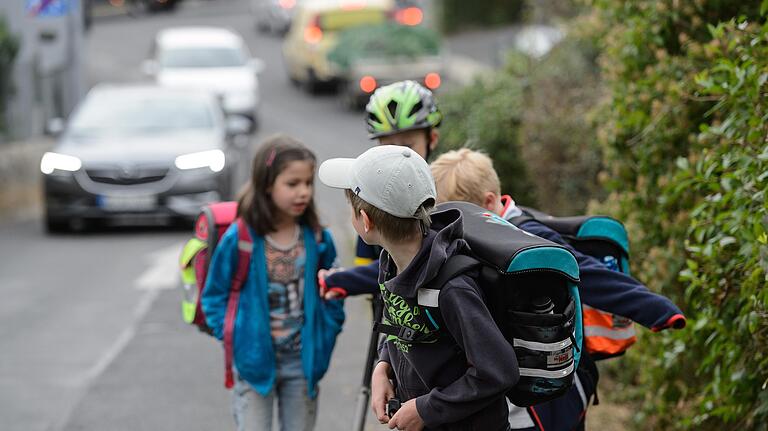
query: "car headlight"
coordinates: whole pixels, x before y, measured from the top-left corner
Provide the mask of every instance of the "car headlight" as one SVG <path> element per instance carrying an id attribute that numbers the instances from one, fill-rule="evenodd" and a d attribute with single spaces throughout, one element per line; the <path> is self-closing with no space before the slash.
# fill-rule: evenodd
<path id="1" fill-rule="evenodd" d="M 219 172 L 223 170 L 226 162 L 224 152 L 220 150 L 211 150 L 199 152 L 178 156 L 175 160 L 175 165 L 178 169 L 185 170 L 208 167 L 214 172 Z"/>
<path id="2" fill-rule="evenodd" d="M 61 170 L 71 172 L 77 171 L 82 167 L 82 163 L 80 159 L 76 157 L 52 152 L 46 152 L 41 159 L 40 168 L 42 173 L 46 174 L 50 174 L 54 172 L 54 170 Z"/>

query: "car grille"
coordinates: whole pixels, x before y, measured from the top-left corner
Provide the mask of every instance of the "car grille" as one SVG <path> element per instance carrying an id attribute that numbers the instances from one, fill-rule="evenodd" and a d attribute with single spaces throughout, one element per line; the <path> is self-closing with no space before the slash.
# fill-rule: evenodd
<path id="1" fill-rule="evenodd" d="M 142 168 L 140 169 L 97 169 L 87 170 L 86 172 L 91 180 L 98 183 L 117 185 L 134 185 L 151 183 L 163 180 L 170 169 L 165 168 L 157 169 L 150 169 Z"/>

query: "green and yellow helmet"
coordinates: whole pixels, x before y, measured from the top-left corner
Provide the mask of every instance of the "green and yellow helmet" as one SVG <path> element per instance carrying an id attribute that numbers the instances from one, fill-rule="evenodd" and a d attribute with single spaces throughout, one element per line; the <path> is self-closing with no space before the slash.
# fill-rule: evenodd
<path id="1" fill-rule="evenodd" d="M 442 115 L 437 106 L 432 92 L 415 81 L 408 80 L 398 82 L 378 88 L 371 97 L 366 107 L 368 116 L 366 121 L 370 139 L 373 139 L 406 131 L 435 127 L 439 126 L 442 119 Z"/>

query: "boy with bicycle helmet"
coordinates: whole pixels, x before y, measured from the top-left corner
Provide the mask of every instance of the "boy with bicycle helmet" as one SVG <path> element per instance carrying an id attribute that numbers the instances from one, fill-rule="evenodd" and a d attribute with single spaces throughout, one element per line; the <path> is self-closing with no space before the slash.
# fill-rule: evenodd
<path id="1" fill-rule="evenodd" d="M 371 97 L 366 107 L 366 124 L 370 139 L 376 139 L 379 145 L 398 145 L 410 148 L 427 161 L 437 146 L 439 138 L 438 128 L 443 117 L 430 90 L 413 80 L 405 80 L 378 88 Z M 348 270 L 332 273 L 325 271 L 319 273 L 320 283 L 328 287 L 326 295 L 327 299 L 363 294 L 375 294 L 379 292 L 377 279 L 378 273 L 378 259 L 381 251 L 381 247 L 368 245 L 358 237 L 356 250 L 355 267 Z"/>

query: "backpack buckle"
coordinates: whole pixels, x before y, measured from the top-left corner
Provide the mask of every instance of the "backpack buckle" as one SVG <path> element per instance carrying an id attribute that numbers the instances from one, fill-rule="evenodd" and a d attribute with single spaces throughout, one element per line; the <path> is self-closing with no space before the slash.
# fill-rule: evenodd
<path id="1" fill-rule="evenodd" d="M 412 342 L 414 341 L 416 337 L 416 333 L 413 329 L 403 326 L 402 326 L 399 331 L 397 337 L 402 340 L 408 342 Z"/>

